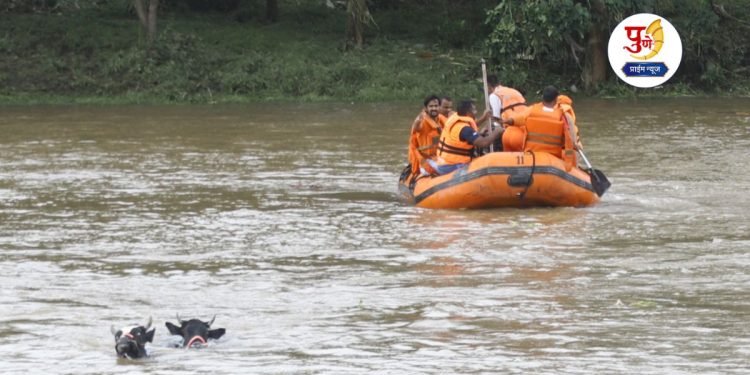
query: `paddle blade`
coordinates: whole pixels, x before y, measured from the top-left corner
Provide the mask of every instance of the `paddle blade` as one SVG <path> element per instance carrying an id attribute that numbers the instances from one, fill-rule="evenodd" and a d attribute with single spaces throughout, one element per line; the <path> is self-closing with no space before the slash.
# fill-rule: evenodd
<path id="1" fill-rule="evenodd" d="M 601 197 L 611 185 L 611 183 L 604 174 L 601 170 L 596 169 L 592 169 L 588 172 L 590 173 L 592 186 L 596 194 Z"/>

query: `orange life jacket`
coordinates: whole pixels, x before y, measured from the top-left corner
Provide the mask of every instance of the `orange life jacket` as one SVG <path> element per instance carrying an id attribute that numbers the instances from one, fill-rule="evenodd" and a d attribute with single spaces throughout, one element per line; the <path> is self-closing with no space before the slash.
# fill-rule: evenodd
<path id="1" fill-rule="evenodd" d="M 525 99 L 521 93 L 513 88 L 502 86 L 497 86 L 493 93 L 499 97 L 502 102 L 503 109 L 502 107 L 500 114 L 502 119 L 506 119 L 515 115 L 523 113 L 527 108 Z"/>
<path id="2" fill-rule="evenodd" d="M 560 94 L 557 99 L 557 104 L 563 111 L 571 116 L 574 123 L 575 125 L 576 117 L 575 113 L 572 107 L 573 102 L 571 98 L 566 95 Z"/>
<path id="3" fill-rule="evenodd" d="M 421 165 L 429 173 L 435 173 L 426 161 L 426 159 L 435 159 L 437 154 L 437 147 L 441 131 L 445 123 L 446 119 L 443 115 L 438 114 L 437 122 L 431 118 L 428 114 L 423 112 L 422 115 L 422 120 L 420 124 L 412 129 L 410 135 L 408 157 L 409 155 L 409 162 L 411 166 L 412 174 L 418 174 Z"/>
<path id="4" fill-rule="evenodd" d="M 447 120 L 444 129 L 440 137 L 438 149 L 438 158 L 437 160 L 439 165 L 444 165 L 468 163 L 472 157 L 473 145 L 460 139 L 460 132 L 467 125 L 477 132 L 477 126 L 475 120 L 471 117 L 455 114 Z"/>
<path id="5" fill-rule="evenodd" d="M 563 111 L 557 106 L 550 112 L 544 111 L 542 102 L 532 105 L 525 121 L 527 136 L 524 151 L 546 152 L 561 158 L 564 144 L 564 132 Z"/>
<path id="6" fill-rule="evenodd" d="M 559 108 L 562 110 L 565 117 L 566 118 L 564 128 L 564 146 L 562 156 L 566 170 L 568 171 L 577 166 L 577 158 L 576 145 L 579 141 L 578 130 L 576 124 L 576 118 L 575 113 L 572 107 L 572 99 L 565 95 L 559 95 L 557 103 Z"/>
<path id="7" fill-rule="evenodd" d="M 502 137 L 503 151 L 510 152 L 516 152 L 524 150 L 524 146 L 526 139 L 526 130 L 525 126 L 507 126 L 503 132 Z"/>

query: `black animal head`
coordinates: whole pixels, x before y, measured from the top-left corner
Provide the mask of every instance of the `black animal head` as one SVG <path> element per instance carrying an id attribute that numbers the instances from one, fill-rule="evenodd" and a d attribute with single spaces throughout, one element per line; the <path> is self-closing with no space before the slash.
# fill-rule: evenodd
<path id="1" fill-rule="evenodd" d="M 125 358 L 139 358 L 147 356 L 145 348 L 146 342 L 152 342 L 155 333 L 155 329 L 148 330 L 151 326 L 153 320 L 149 317 L 148 323 L 144 326 L 130 326 L 118 330 L 111 326 L 111 332 L 113 333 L 116 343 L 115 348 L 118 356 Z"/>
<path id="2" fill-rule="evenodd" d="M 210 322 L 205 322 L 197 319 L 183 320 L 177 314 L 177 320 L 180 325 L 179 327 L 169 322 L 166 322 L 166 326 L 172 335 L 180 335 L 183 339 L 182 346 L 187 348 L 194 347 L 199 347 L 207 344 L 207 339 L 217 339 L 225 334 L 225 328 L 211 329 L 210 328 L 215 319 L 215 315 Z"/>

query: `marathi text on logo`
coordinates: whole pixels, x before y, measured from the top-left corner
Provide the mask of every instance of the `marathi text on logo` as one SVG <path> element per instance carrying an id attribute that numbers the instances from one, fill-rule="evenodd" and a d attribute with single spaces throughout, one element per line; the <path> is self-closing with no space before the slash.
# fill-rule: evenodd
<path id="1" fill-rule="evenodd" d="M 622 70 L 626 76 L 631 77 L 662 77 L 666 74 L 669 69 L 663 62 L 628 62 L 623 66 Z"/>

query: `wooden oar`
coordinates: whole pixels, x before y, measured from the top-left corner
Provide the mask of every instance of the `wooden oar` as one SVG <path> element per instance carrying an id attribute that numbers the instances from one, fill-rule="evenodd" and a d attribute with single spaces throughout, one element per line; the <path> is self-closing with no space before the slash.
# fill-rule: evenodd
<path id="1" fill-rule="evenodd" d="M 482 57 L 481 63 L 483 78 L 484 93 L 485 101 L 485 110 L 489 109 L 490 105 L 488 93 L 488 86 L 486 66 L 485 60 Z M 491 131 L 490 132 L 494 130 L 493 125 L 492 117 L 490 116 L 487 128 Z M 489 147 L 490 152 L 494 152 L 494 142 L 492 142 Z"/>
<path id="2" fill-rule="evenodd" d="M 611 183 L 600 169 L 594 169 L 584 154 L 582 149 L 574 146 L 586 165 L 588 174 L 590 175 L 592 186 L 596 194 L 600 197 L 604 194 L 611 185 Z M 575 138 L 574 129 L 570 117 L 566 114 L 564 117 L 566 125 L 570 134 Z"/>

